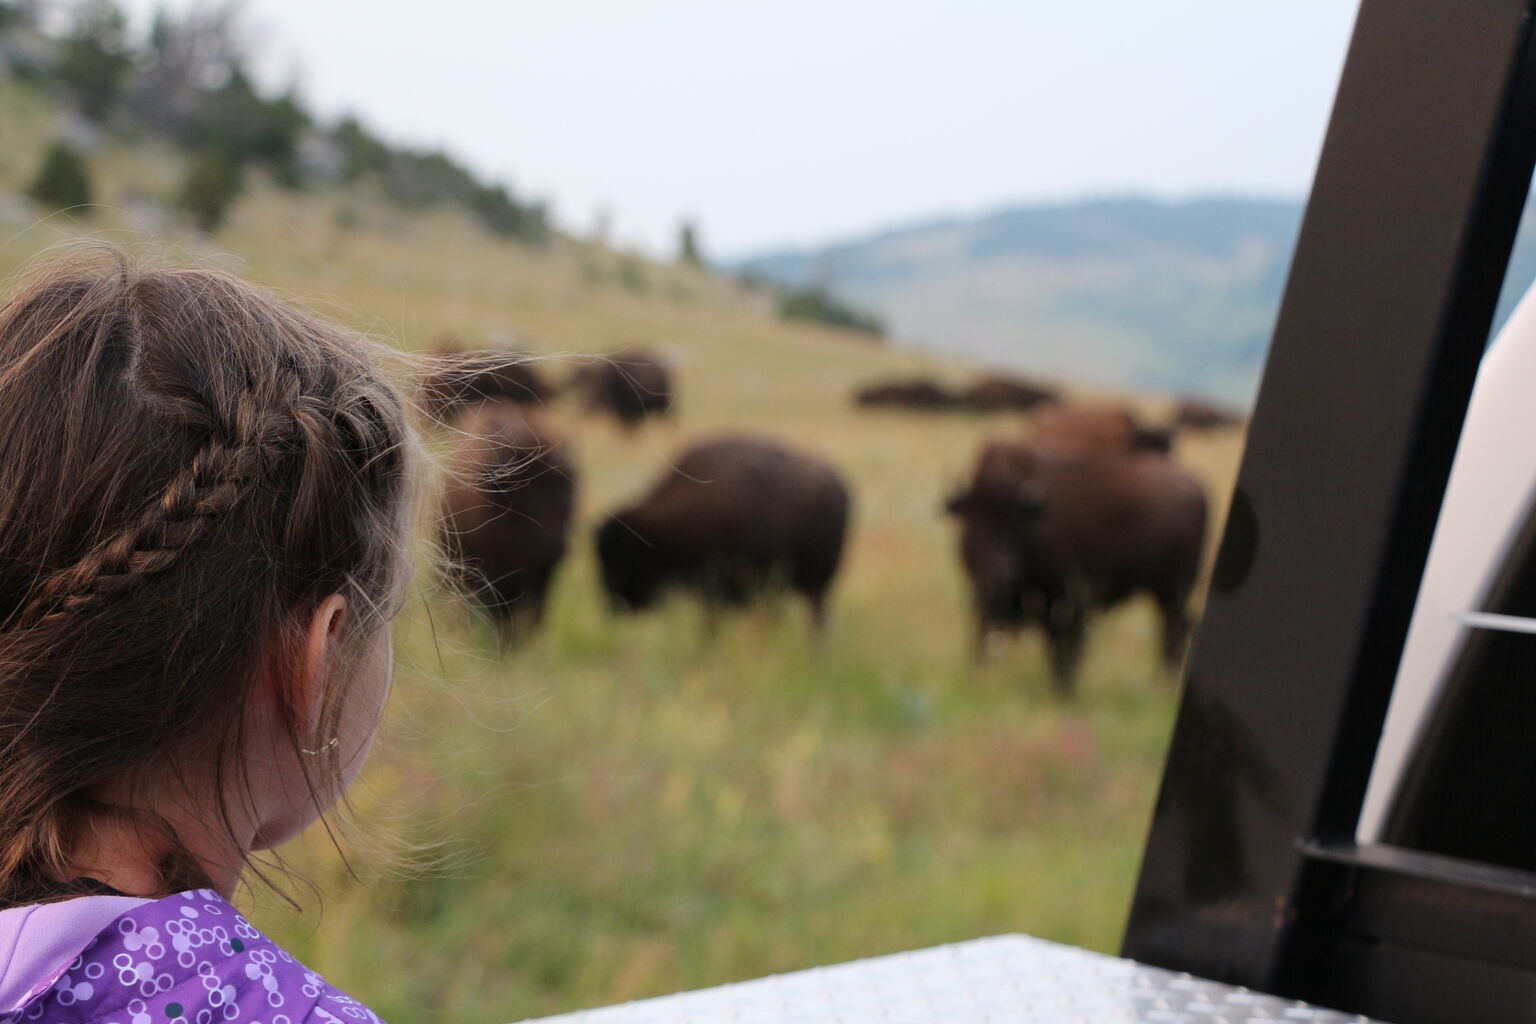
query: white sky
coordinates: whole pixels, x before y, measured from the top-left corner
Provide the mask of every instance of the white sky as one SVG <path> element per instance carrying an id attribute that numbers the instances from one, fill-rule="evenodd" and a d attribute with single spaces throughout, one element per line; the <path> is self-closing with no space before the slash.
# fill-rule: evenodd
<path id="1" fill-rule="evenodd" d="M 670 251 L 680 217 L 698 218 L 707 254 L 724 258 L 783 243 L 804 244 L 937 214 L 966 213 L 1013 202 L 1135 192 L 1174 197 L 1205 192 L 1303 195 L 1308 186 L 1355 11 L 1354 0 L 927 0 L 540 0 L 246 0 L 249 19 L 263 43 L 266 77 L 297 78 L 311 106 L 326 114 L 355 109 L 387 139 L 444 146 L 477 168 L 551 202 L 562 225 L 584 231 L 608 208 L 617 240 Z M 157 0 L 127 0 L 129 9 L 144 18 Z"/>

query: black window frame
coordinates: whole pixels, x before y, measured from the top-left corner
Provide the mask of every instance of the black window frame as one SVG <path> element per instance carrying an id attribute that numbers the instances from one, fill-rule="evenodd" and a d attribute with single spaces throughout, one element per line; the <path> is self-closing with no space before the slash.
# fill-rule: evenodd
<path id="1" fill-rule="evenodd" d="M 1291 267 L 1202 624 L 1186 670 L 1182 700 L 1124 943 L 1124 954 L 1145 962 L 1405 1024 L 1536 1022 L 1536 875 L 1383 845 L 1362 847 L 1353 838 L 1460 430 L 1536 162 L 1536 0 L 1363 0 Z"/>

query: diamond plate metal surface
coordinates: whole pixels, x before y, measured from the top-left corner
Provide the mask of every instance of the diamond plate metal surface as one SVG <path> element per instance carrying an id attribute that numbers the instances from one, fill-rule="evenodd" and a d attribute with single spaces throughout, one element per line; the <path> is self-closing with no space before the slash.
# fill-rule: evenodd
<path id="1" fill-rule="evenodd" d="M 1267 1021 L 1291 1024 L 1381 1024 L 1364 1017 L 1345 1014 L 1020 935 L 1004 935 L 541 1019 L 543 1024 L 818 1024 L 978 1024 L 985 1021 L 1025 1024 L 1256 1024 Z"/>

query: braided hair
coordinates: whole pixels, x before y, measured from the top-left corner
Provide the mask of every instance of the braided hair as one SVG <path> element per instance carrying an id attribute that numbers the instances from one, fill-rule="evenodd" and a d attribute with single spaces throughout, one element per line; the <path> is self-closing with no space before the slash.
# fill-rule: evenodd
<path id="1" fill-rule="evenodd" d="M 45 267 L 0 307 L 0 907 L 71 895 L 66 852 L 105 783 L 138 777 L 183 780 L 213 752 L 222 779 L 239 772 L 248 697 L 284 660 L 273 655 L 302 636 L 302 624 L 328 593 L 347 595 L 354 632 L 377 626 L 399 574 L 409 475 L 409 433 L 399 395 L 382 374 L 373 345 L 223 274 L 203 269 L 135 269 L 116 249 L 96 248 Z M 334 730 L 345 694 L 326 693 L 320 729 Z M 184 887 L 189 871 L 166 868 L 167 888 Z M 338 771 L 323 758 L 310 760 L 316 773 Z"/>

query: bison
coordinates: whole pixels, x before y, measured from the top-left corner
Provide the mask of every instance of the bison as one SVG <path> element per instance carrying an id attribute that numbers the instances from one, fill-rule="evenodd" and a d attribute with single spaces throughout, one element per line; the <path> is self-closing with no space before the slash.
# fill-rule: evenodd
<path id="1" fill-rule="evenodd" d="M 421 385 L 423 404 L 426 412 L 437 422 L 446 422 L 474 403 L 493 398 L 520 404 L 542 405 L 551 397 L 552 390 L 531 358 L 520 353 L 491 351 L 460 352 L 442 348 L 433 356 Z"/>
<path id="2" fill-rule="evenodd" d="M 981 412 L 1028 411 L 1038 406 L 1057 402 L 1060 394 L 1054 389 L 1015 377 L 998 374 L 989 374 L 981 377 L 965 390 L 961 399 L 969 406 Z"/>
<path id="3" fill-rule="evenodd" d="M 674 404 L 672 373 L 667 363 L 659 357 L 643 349 L 627 349 L 592 361 L 577 368 L 570 384 L 582 397 L 588 410 L 605 412 L 613 416 L 626 428 L 633 429 L 648 417 L 666 415 L 672 411 Z"/>
<path id="4" fill-rule="evenodd" d="M 1153 451 L 1166 453 L 1171 450 L 1173 434 L 1170 428 L 1154 428 L 1143 425 L 1129 412 L 1120 408 L 1053 404 L 1038 411 L 1031 419 L 1032 434 L 1035 439 L 1056 446 L 1107 451 Z"/>
<path id="5" fill-rule="evenodd" d="M 946 510 L 960 520 L 960 559 L 970 580 L 979 646 L 993 630 L 1014 632 L 1030 624 L 1042 625 L 1047 635 L 1058 693 L 1071 694 L 1089 613 L 1143 592 L 1151 595 L 1162 617 L 1162 653 L 1169 664 L 1180 656 L 1191 624 L 1186 607 L 1197 577 L 1206 528 L 1207 502 L 1199 482 L 1168 459 L 1148 452 L 1111 451 L 996 440 L 983 446 L 969 483 L 947 501 Z"/>
<path id="6" fill-rule="evenodd" d="M 567 550 L 577 482 L 575 466 L 560 436 L 539 421 L 538 414 L 502 398 L 475 403 L 461 417 L 442 503 L 441 531 L 453 576 L 462 588 L 491 612 L 507 640 L 533 629 L 541 620 L 552 576 Z"/>
<path id="7" fill-rule="evenodd" d="M 826 595 L 839 567 L 849 518 L 850 493 L 837 471 L 820 460 L 767 441 L 748 437 L 725 437 L 689 447 L 641 501 L 608 517 L 596 530 L 596 545 L 604 587 L 615 608 L 638 611 L 651 605 L 670 587 L 692 588 L 711 604 L 740 605 L 770 589 L 787 586 L 809 601 L 813 622 L 819 630 L 824 620 Z"/>
<path id="8" fill-rule="evenodd" d="M 1242 424 L 1243 416 L 1239 413 L 1199 399 L 1183 399 L 1176 403 L 1172 421 L 1175 426 L 1195 430 L 1213 430 L 1234 427 Z"/>
<path id="9" fill-rule="evenodd" d="M 965 403 L 963 397 L 935 381 L 926 378 L 878 382 L 860 388 L 854 395 L 855 404 L 862 407 L 888 407 L 932 411 L 956 409 Z"/>

